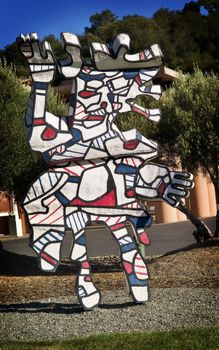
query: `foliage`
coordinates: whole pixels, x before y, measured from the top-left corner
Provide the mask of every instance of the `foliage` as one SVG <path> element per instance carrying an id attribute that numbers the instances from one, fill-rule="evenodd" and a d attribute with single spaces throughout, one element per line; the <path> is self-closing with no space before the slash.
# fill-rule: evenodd
<path id="1" fill-rule="evenodd" d="M 175 144 L 176 153 L 181 153 L 182 160 L 192 167 L 201 166 L 202 163 L 207 164 L 207 162 L 212 163 L 219 150 L 219 141 L 218 137 L 219 129 L 219 103 L 218 99 L 219 89 L 219 83 L 218 76 L 212 73 L 206 74 L 202 73 L 198 68 L 195 68 L 194 74 L 181 75 L 180 79 L 175 82 L 171 88 L 166 91 L 162 100 L 162 105 L 163 117 L 159 127 L 159 135 L 162 141 L 169 139 L 170 144 Z"/>
<path id="2" fill-rule="evenodd" d="M 23 87 L 19 79 L 18 79 L 12 66 L 6 66 L 4 63 L 0 65 L 0 147 L 1 151 L 0 164 L 0 190 L 11 192 L 14 192 L 18 199 L 24 193 L 32 180 L 33 181 L 37 175 L 44 168 L 44 164 L 39 155 L 31 151 L 25 139 L 23 127 L 23 121 L 29 93 L 27 89 Z M 48 96 L 48 107 L 50 111 L 59 114 L 66 114 L 66 108 L 64 102 L 60 100 L 60 97 L 56 96 L 51 88 Z"/>
<path id="3" fill-rule="evenodd" d="M 43 41 L 48 41 L 50 44 L 54 53 L 56 58 L 59 59 L 61 59 L 63 55 L 63 51 L 62 46 L 59 40 L 52 34 L 49 35 L 44 37 Z"/>
<path id="4" fill-rule="evenodd" d="M 13 349 L 22 350 L 32 349 L 39 350 L 44 349 L 59 350 L 63 349 L 88 350 L 112 350 L 116 349 L 123 350 L 135 349 L 142 350 L 185 350 L 204 350 L 209 349 L 214 350 L 218 350 L 218 327 L 208 327 L 204 328 L 196 328 L 154 332 L 138 332 L 114 334 L 102 334 L 97 336 L 93 336 L 76 338 L 67 341 L 63 340 L 58 342 L 50 341 L 23 342 L 17 341 L 0 341 L 0 350 L 9 350 Z"/>
<path id="5" fill-rule="evenodd" d="M 161 101 L 161 107 L 163 116 L 158 126 L 154 136 L 156 140 L 162 144 L 167 143 L 171 150 L 175 155 L 179 156 L 184 166 L 193 171 L 200 168 L 205 173 L 209 175 L 215 187 L 217 197 L 219 198 L 219 176 L 218 172 L 219 150 L 219 82 L 218 75 L 211 73 L 204 73 L 196 67 L 193 74 L 181 75 L 180 79 L 175 82 L 172 87 L 166 91 Z"/>
<path id="6" fill-rule="evenodd" d="M 127 131 L 131 129 L 136 129 L 144 136 L 148 138 L 154 138 L 154 129 L 156 129 L 156 124 L 155 124 L 144 117 L 134 112 L 130 112 L 126 113 L 127 112 L 120 114 L 119 114 L 115 122 L 118 128 L 122 131 Z M 147 108 L 158 108 L 158 101 L 154 102 L 151 97 L 143 96 L 144 97 L 141 96 L 136 98 L 134 102 L 138 105 Z"/>
<path id="7" fill-rule="evenodd" d="M 205 74 L 195 67 L 194 74 L 181 75 L 180 79 L 169 89 L 165 93 L 163 99 L 161 100 L 163 117 L 161 122 L 158 126 L 155 136 L 158 141 L 169 146 L 172 154 L 181 158 L 183 166 L 193 171 L 200 169 L 210 177 L 215 189 L 217 208 L 219 203 L 219 170 L 218 166 L 219 154 L 219 103 L 218 99 L 219 91 L 219 80 L 217 75 L 213 73 Z M 219 232 L 219 210 L 217 213 L 215 237 Z"/>
<path id="8" fill-rule="evenodd" d="M 111 10 L 105 10 L 100 13 L 97 13 L 91 16 L 90 19 L 91 26 L 90 28 L 88 27 L 85 28 L 85 33 L 88 32 L 95 32 L 99 27 L 103 27 L 112 25 L 113 23 L 117 21 L 117 16 L 114 14 L 113 14 Z"/>
<path id="9" fill-rule="evenodd" d="M 18 46 L 16 42 L 13 43 L 8 45 L 2 50 L 0 50 L 0 59 L 6 60 L 7 64 L 16 66 L 16 74 L 19 76 L 26 77 L 29 75 L 29 71 L 27 63 L 24 59 L 19 50 Z"/>
<path id="10" fill-rule="evenodd" d="M 200 0 L 198 1 L 199 5 L 206 7 L 204 8 L 210 13 L 208 14 L 214 15 L 218 15 L 219 13 L 219 4 L 218 0 Z"/>
<path id="11" fill-rule="evenodd" d="M 47 110 L 55 115 L 67 115 L 68 109 L 67 110 L 67 105 L 65 101 L 60 95 L 55 93 L 53 88 L 51 87 L 49 87 L 48 92 L 47 106 Z"/>

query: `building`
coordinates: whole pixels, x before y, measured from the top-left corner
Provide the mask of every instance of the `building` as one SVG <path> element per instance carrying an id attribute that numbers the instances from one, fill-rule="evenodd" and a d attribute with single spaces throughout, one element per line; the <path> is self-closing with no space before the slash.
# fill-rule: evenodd
<path id="1" fill-rule="evenodd" d="M 17 237 L 22 236 L 26 233 L 28 233 L 25 215 L 22 209 L 16 202 L 13 196 L 8 194 L 4 192 L 0 192 L 0 235 L 7 235 L 9 234 L 19 236 Z"/>

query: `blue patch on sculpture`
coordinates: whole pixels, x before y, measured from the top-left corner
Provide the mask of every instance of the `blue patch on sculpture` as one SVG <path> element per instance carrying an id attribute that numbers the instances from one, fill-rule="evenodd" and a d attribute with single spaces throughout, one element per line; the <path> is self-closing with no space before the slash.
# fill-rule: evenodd
<path id="1" fill-rule="evenodd" d="M 137 169 L 129 165 L 125 164 L 121 164 L 117 165 L 115 172 L 115 173 L 120 174 L 136 174 L 137 170 Z"/>
<path id="2" fill-rule="evenodd" d="M 145 228 L 150 227 L 152 223 L 152 219 L 150 215 L 146 216 L 140 217 L 131 217 L 130 215 L 129 219 L 132 224 L 137 228 L 135 229 L 140 228 Z"/>

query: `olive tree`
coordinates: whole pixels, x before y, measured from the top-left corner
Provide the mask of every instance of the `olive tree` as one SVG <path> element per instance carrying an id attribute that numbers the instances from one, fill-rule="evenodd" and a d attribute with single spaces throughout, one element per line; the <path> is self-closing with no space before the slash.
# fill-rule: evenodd
<path id="1" fill-rule="evenodd" d="M 182 165 L 192 172 L 201 171 L 208 176 L 214 185 L 216 198 L 217 209 L 219 209 L 219 170 L 218 166 L 219 156 L 219 82 L 218 75 L 211 73 L 204 73 L 196 67 L 193 74 L 181 74 L 179 79 L 174 82 L 173 86 L 166 90 L 161 101 L 162 119 L 157 128 L 154 134 L 155 138 L 162 144 L 167 144 L 172 154 L 181 159 Z M 219 234 L 218 220 L 215 235 Z"/>
<path id="2" fill-rule="evenodd" d="M 0 191 L 4 191 L 15 194 L 17 199 L 20 199 L 27 189 L 30 184 L 43 169 L 44 169 L 45 165 L 40 155 L 30 150 L 25 138 L 23 124 L 24 116 L 27 106 L 27 102 L 29 93 L 28 88 L 23 86 L 12 66 L 7 66 L 4 61 L 0 63 L 0 150 L 1 154 L 0 161 Z M 59 114 L 66 114 L 66 107 L 63 101 L 56 95 L 54 93 L 52 87 L 49 92 L 48 103 L 48 110 L 59 115 Z"/>

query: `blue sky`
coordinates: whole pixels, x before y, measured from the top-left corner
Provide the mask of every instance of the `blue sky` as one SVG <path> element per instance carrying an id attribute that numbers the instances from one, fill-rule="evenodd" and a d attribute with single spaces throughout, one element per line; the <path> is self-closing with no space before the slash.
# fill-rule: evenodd
<path id="1" fill-rule="evenodd" d="M 162 7 L 174 10 L 183 8 L 185 3 L 191 2 L 188 0 L 102 0 L 66 0 L 60 1 L 38 0 L 34 1 L 22 0 L 2 0 L 0 7 L 0 49 L 6 45 L 12 43 L 20 33 L 38 32 L 40 38 L 52 33 L 59 37 L 61 31 L 67 32 L 68 31 L 78 34 L 82 33 L 85 26 L 89 26 L 89 17 L 95 13 L 106 9 L 110 9 L 114 13 L 120 18 L 126 15 L 132 15 L 136 14 L 148 17 L 152 16 L 155 11 Z"/>

